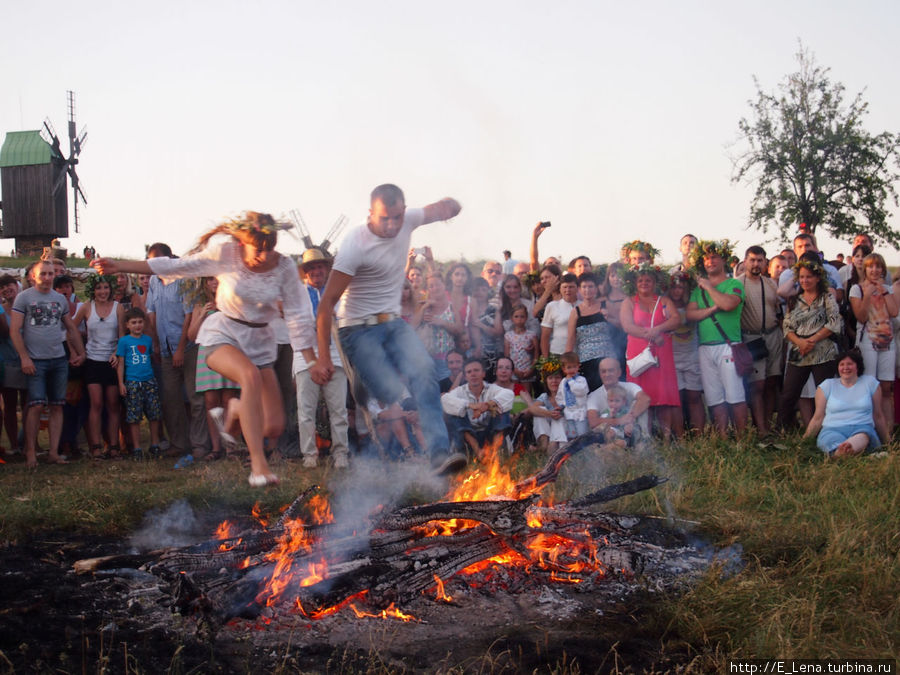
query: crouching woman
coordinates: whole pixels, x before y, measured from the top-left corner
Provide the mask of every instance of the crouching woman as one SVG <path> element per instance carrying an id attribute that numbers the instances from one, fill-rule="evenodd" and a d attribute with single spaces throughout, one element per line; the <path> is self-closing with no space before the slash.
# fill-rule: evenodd
<path id="1" fill-rule="evenodd" d="M 863 374 L 863 359 L 857 348 L 840 354 L 838 358 L 838 377 L 825 380 L 817 388 L 815 396 L 815 412 L 803 437 L 817 436 L 817 445 L 824 452 L 833 457 L 856 456 L 867 450 L 873 450 L 890 439 L 881 404 L 881 393 L 878 380 L 871 376 Z"/>

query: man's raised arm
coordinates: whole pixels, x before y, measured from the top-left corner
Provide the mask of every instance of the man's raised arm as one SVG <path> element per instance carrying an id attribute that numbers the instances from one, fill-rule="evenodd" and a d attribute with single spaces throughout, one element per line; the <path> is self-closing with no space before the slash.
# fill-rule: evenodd
<path id="1" fill-rule="evenodd" d="M 439 221 L 449 220 L 459 214 L 461 210 L 461 206 L 457 200 L 448 197 L 424 207 L 424 220 L 423 224 L 427 224 Z"/>

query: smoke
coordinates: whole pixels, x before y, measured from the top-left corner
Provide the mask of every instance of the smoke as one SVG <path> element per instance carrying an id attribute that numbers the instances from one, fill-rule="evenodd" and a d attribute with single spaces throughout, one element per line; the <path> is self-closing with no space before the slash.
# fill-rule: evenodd
<path id="1" fill-rule="evenodd" d="M 139 553 L 161 548 L 176 547 L 184 547 L 195 543 L 209 533 L 203 531 L 190 504 L 185 500 L 180 500 L 170 505 L 166 510 L 154 509 L 145 514 L 141 527 L 130 537 L 130 543 Z"/>
<path id="2" fill-rule="evenodd" d="M 331 503 L 337 531 L 368 531 L 370 515 L 380 510 L 389 511 L 400 503 L 407 501 L 433 501 L 444 495 L 448 487 L 447 479 L 435 476 L 432 467 L 425 458 L 400 462 L 382 461 L 374 457 L 359 456 L 355 458 L 350 470 L 341 476 L 334 485 Z"/>

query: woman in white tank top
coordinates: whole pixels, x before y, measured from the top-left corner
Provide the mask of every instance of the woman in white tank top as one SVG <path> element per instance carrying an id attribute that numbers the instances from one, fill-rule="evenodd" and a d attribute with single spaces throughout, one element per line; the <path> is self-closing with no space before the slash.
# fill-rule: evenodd
<path id="1" fill-rule="evenodd" d="M 73 320 L 78 325 L 84 319 L 87 329 L 85 372 L 85 381 L 90 402 L 90 409 L 87 425 L 87 434 L 93 459 L 106 459 L 117 456 L 120 452 L 119 443 L 120 416 L 116 348 L 118 340 L 124 333 L 124 307 L 111 299 L 116 281 L 114 275 L 91 275 L 84 286 L 90 301 L 80 307 Z M 104 451 L 101 430 L 102 412 L 105 404 L 107 411 L 107 435 L 108 447 Z"/>

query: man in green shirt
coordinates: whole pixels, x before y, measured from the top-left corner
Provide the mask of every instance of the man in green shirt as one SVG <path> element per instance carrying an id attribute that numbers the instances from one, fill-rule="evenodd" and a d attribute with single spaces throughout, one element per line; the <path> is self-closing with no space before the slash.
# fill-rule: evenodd
<path id="1" fill-rule="evenodd" d="M 687 320 L 698 322 L 699 354 L 703 390 L 715 427 L 719 433 L 725 434 L 730 420 L 739 434 L 746 428 L 748 414 L 742 378 L 736 372 L 729 342 L 741 342 L 741 314 L 744 298 L 744 289 L 741 281 L 727 276 L 725 262 L 732 254 L 727 240 L 698 242 L 692 257 L 699 284 L 691 294 L 686 313 Z"/>

